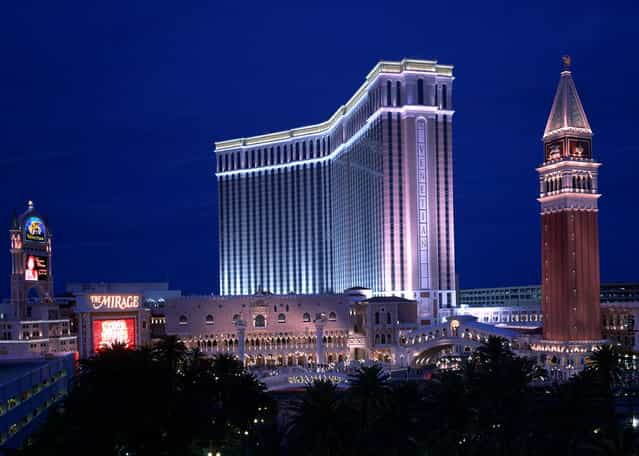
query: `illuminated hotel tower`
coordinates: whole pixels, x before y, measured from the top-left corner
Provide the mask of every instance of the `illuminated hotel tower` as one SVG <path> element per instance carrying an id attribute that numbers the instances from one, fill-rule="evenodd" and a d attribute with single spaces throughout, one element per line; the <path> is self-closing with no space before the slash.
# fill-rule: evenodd
<path id="1" fill-rule="evenodd" d="M 543 165 L 537 169 L 540 179 L 540 194 L 542 229 L 542 286 L 543 336 L 545 340 L 558 341 L 593 341 L 601 338 L 600 319 L 600 288 L 597 202 L 599 197 L 597 175 L 600 164 L 593 160 L 591 146 L 592 132 L 569 70 L 570 59 L 564 56 L 564 66 L 543 137 L 545 156 Z"/>
<path id="2" fill-rule="evenodd" d="M 350 287 L 363 286 L 380 295 L 399 295 L 419 300 L 422 317 L 432 315 L 437 309 L 455 306 L 455 287 L 452 161 L 452 67 L 425 60 L 378 63 L 349 101 L 338 109 L 329 120 L 319 124 L 247 138 L 216 142 L 217 177 L 219 194 L 220 291 L 222 295 L 251 294 L 262 290 L 278 293 L 310 294 L 340 292 Z"/>

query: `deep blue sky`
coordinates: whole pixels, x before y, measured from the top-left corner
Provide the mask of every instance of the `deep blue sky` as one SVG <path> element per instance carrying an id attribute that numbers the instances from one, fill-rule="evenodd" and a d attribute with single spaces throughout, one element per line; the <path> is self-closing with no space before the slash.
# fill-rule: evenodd
<path id="1" fill-rule="evenodd" d="M 316 7 L 280 5 L 270 2 L 235 2 L 236 6 L 223 6 L 220 1 L 146 2 L 11 2 L 0 9 L 0 215 L 8 229 L 14 206 L 22 210 L 29 198 L 48 219 L 54 235 L 54 272 L 59 290 L 69 281 L 168 281 L 190 293 L 217 291 L 216 191 L 211 142 L 305 125 L 325 120 L 352 95 L 378 60 L 417 56 L 455 65 L 454 166 L 457 268 L 462 288 L 539 282 L 539 223 L 535 166 L 542 160 L 541 137 L 559 76 L 561 54 L 572 55 L 574 78 L 595 134 L 594 153 L 602 162 L 600 213 L 602 281 L 639 280 L 636 258 L 639 251 L 637 196 L 639 76 L 637 8 L 632 2 L 559 2 L 555 0 L 513 6 L 524 2 L 365 2 L 313 3 Z M 8 237 L 0 266 L 0 295 L 7 295 L 9 283 Z"/>

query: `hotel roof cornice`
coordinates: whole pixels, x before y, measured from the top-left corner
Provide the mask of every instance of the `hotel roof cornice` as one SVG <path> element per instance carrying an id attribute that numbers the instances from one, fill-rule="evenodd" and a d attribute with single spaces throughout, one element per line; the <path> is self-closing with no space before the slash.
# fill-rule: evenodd
<path id="1" fill-rule="evenodd" d="M 348 114 L 351 110 L 362 98 L 368 88 L 380 74 L 400 74 L 406 72 L 430 73 L 447 77 L 453 77 L 453 65 L 442 65 L 432 60 L 404 59 L 398 62 L 388 61 L 379 61 L 368 74 L 365 81 L 348 101 L 343 105 L 326 121 L 317 124 L 296 128 L 289 130 L 248 137 L 215 142 L 215 152 L 224 151 L 246 146 L 255 146 L 297 137 L 321 133 L 329 130 L 340 120 Z"/>

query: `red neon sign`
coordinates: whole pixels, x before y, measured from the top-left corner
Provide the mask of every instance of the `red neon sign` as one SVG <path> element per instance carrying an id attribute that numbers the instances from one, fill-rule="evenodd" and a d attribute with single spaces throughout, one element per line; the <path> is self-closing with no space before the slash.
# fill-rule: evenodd
<path id="1" fill-rule="evenodd" d="M 94 351 L 110 347 L 115 343 L 124 343 L 127 348 L 135 348 L 135 318 L 127 318 L 125 319 L 117 319 L 93 320 L 93 343 Z"/>

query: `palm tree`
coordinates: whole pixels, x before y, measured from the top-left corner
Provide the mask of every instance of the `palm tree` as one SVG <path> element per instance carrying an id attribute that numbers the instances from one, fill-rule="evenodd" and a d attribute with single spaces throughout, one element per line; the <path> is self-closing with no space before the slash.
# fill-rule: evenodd
<path id="1" fill-rule="evenodd" d="M 424 408 L 426 415 L 427 426 L 430 432 L 423 436 L 428 442 L 427 447 L 435 454 L 459 454 L 458 452 L 467 451 L 476 435 L 475 431 L 477 419 L 476 403 L 470 393 L 468 382 L 469 376 L 453 371 L 444 371 L 439 373 L 430 381 L 426 383 L 424 395 Z"/>
<path id="2" fill-rule="evenodd" d="M 425 426 L 425 407 L 423 391 L 423 384 L 409 381 L 405 381 L 393 386 L 390 392 L 387 406 L 379 421 L 374 426 L 374 434 L 379 436 L 376 440 L 377 447 L 374 452 L 378 454 L 391 455 L 419 454 L 419 449 L 424 445 L 425 437 L 423 430 Z"/>
<path id="3" fill-rule="evenodd" d="M 490 336 L 487 342 L 483 342 L 477 349 L 474 357 L 475 361 L 479 363 L 481 367 L 490 370 L 498 363 L 503 360 L 512 358 L 514 355 L 510 349 L 508 340 L 500 337 Z"/>
<path id="4" fill-rule="evenodd" d="M 613 345 L 607 344 L 600 347 L 591 354 L 588 359 L 588 366 L 585 372 L 586 376 L 590 375 L 594 378 L 595 384 L 599 385 L 603 391 L 602 397 L 605 403 L 607 421 L 605 426 L 607 434 L 614 435 L 618 434 L 618 423 L 616 419 L 615 402 L 613 394 L 615 388 L 620 382 L 622 375 L 622 366 L 620 362 L 621 353 L 617 347 Z"/>
<path id="5" fill-rule="evenodd" d="M 184 383 L 192 383 L 198 381 L 201 376 L 205 376 L 208 374 L 207 369 L 211 364 L 210 362 L 199 348 L 195 347 L 186 354 L 184 361 Z"/>
<path id="6" fill-rule="evenodd" d="M 343 438 L 343 427 L 340 422 L 339 404 L 336 386 L 332 382 L 315 380 L 311 385 L 307 386 L 301 400 L 291 406 L 292 419 L 288 429 L 288 442 L 293 454 L 303 454 L 315 456 L 335 456 L 344 454 L 342 450 Z"/>
<path id="7" fill-rule="evenodd" d="M 154 349 L 157 356 L 160 361 L 165 363 L 166 366 L 174 372 L 176 372 L 178 368 L 185 358 L 187 350 L 183 342 L 175 335 L 170 335 L 162 338 L 156 345 Z"/>
<path id="8" fill-rule="evenodd" d="M 597 379 L 600 381 L 606 392 L 611 393 L 613 389 L 620 381 L 622 374 L 622 367 L 620 361 L 620 352 L 616 346 L 608 344 L 600 347 L 591 354 L 588 359 L 588 369 L 595 373 Z"/>
<path id="9" fill-rule="evenodd" d="M 589 452 L 587 454 L 606 456 L 626 456 L 637 455 L 639 450 L 637 436 L 631 428 L 627 428 L 618 430 L 610 436 L 603 436 L 599 439 L 594 440 L 592 443 L 580 445 L 579 449 L 583 453 L 584 449 Z"/>
<path id="10" fill-rule="evenodd" d="M 368 367 L 364 366 L 358 369 L 354 374 L 349 377 L 350 388 L 347 390 L 345 400 L 351 416 L 359 422 L 356 428 L 358 432 L 354 437 L 356 444 L 359 448 L 371 448 L 371 450 L 377 446 L 377 440 L 381 436 L 374 432 L 375 423 L 384 415 L 387 407 L 390 391 L 390 384 L 389 377 L 378 364 Z"/>
<path id="11" fill-rule="evenodd" d="M 240 361 L 232 355 L 223 353 L 222 353 L 215 356 L 213 363 L 213 369 L 215 373 L 218 377 L 237 375 L 243 372 L 243 367 Z"/>
<path id="12" fill-rule="evenodd" d="M 350 376 L 349 381 L 350 385 L 349 394 L 352 398 L 360 400 L 370 400 L 376 402 L 382 400 L 385 395 L 389 392 L 390 383 L 388 374 L 386 374 L 381 366 L 376 364 L 369 367 L 364 366 L 359 368 L 355 373 Z"/>

